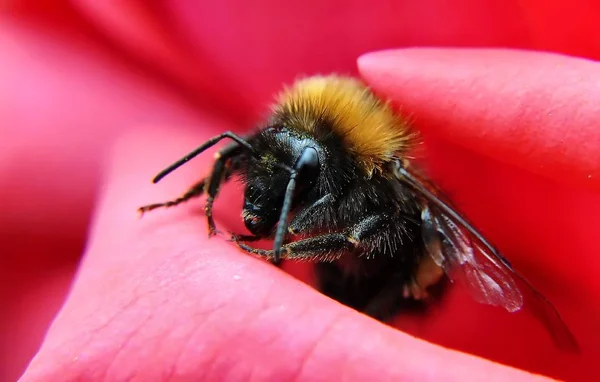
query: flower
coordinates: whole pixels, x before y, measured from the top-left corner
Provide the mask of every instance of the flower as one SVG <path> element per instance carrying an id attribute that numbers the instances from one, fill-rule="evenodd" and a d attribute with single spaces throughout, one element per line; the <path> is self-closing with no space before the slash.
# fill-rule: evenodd
<path id="1" fill-rule="evenodd" d="M 595 280 L 598 226 L 592 223 L 600 205 L 598 190 L 598 63 L 582 59 L 531 52 L 541 50 L 594 59 L 600 56 L 595 30 L 600 9 L 583 1 L 541 2 L 377 2 L 353 3 L 225 2 L 192 6 L 185 2 L 111 4 L 80 0 L 71 5 L 44 6 L 23 1 L 4 5 L 0 26 L 1 128 L 0 176 L 3 211 L 0 221 L 3 264 L 2 306 L 8 307 L 3 320 L 3 381 L 17 378 L 41 342 L 41 347 L 22 380 L 83 379 L 213 379 L 306 380 L 344 378 L 460 380 L 482 377 L 533 379 L 532 375 L 441 347 L 448 346 L 522 369 L 561 378 L 587 380 L 593 375 L 599 339 L 594 318 L 600 287 Z M 555 303 L 581 343 L 583 354 L 577 358 L 558 353 L 528 311 L 514 315 L 474 303 L 456 286 L 427 317 L 400 316 L 397 327 L 433 343 L 427 343 L 373 321 L 322 296 L 300 282 L 258 260 L 241 254 L 223 239 L 207 240 L 199 202 L 139 220 L 134 212 L 137 206 L 177 195 L 207 170 L 210 161 L 198 159 L 154 187 L 149 181 L 156 171 L 210 136 L 227 129 L 243 130 L 260 116 L 275 90 L 299 74 L 334 71 L 357 74 L 410 115 L 427 140 L 428 158 L 434 178 L 529 279 Z M 221 227 L 238 227 L 239 193 L 231 186 L 221 197 L 215 213 Z M 414 46 L 521 48 L 526 50 L 398 49 Z M 53 317 L 54 321 L 43 342 L 42 337 Z M 393 47 L 395 51 L 363 54 Z"/>

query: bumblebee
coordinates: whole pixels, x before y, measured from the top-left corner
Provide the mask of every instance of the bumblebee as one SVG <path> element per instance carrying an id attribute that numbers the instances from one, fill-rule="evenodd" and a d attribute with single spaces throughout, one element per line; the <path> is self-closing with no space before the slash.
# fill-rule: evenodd
<path id="1" fill-rule="evenodd" d="M 177 168 L 224 139 L 233 141 L 216 154 L 212 172 L 177 199 L 141 207 L 141 213 L 162 207 L 170 207 L 207 193 L 205 210 L 210 237 L 217 233 L 212 211 L 221 184 L 237 175 L 245 186 L 242 218 L 251 235 L 233 235 L 233 239 L 242 250 L 278 263 L 281 259 L 313 261 L 319 290 L 329 296 L 380 321 L 386 321 L 398 313 L 403 301 L 427 299 L 429 289 L 445 278 L 463 283 L 477 301 L 516 312 L 526 304 L 533 308 L 560 349 L 577 353 L 577 342 L 553 305 L 516 271 L 511 265 L 451 204 L 412 164 L 410 154 L 419 138 L 408 124 L 358 79 L 331 75 L 300 79 L 280 93 L 266 124 L 249 135 L 241 136 L 226 132 L 209 140 L 158 174 L 152 182 L 157 182 Z M 264 238 L 273 239 L 273 250 L 254 248 L 249 243 Z"/>

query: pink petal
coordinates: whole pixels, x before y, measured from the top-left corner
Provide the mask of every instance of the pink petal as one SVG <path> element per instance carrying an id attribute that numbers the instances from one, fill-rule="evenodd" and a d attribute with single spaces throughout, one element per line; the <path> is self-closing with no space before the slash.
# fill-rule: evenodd
<path id="1" fill-rule="evenodd" d="M 411 46 L 476 46 L 524 48 L 562 52 L 595 58 L 600 57 L 600 43 L 593 38 L 600 9 L 597 4 L 582 0 L 553 1 L 551 5 L 539 0 L 490 2 L 460 0 L 450 3 L 438 0 L 397 2 L 377 1 L 346 2 L 342 1 L 315 2 L 233 1 L 205 4 L 199 7 L 188 2 L 174 1 L 151 6 L 144 2 L 130 2 L 126 4 L 101 4 L 88 0 L 79 0 L 74 3 L 106 35 L 130 52 L 181 82 L 180 86 L 194 89 L 198 95 L 209 93 L 222 104 L 237 105 L 257 117 L 282 82 L 289 82 L 299 75 L 333 71 L 355 74 L 354 61 L 360 54 L 373 50 Z"/>
<path id="2" fill-rule="evenodd" d="M 363 74 L 376 89 L 388 95 L 416 115 L 426 118 L 422 125 L 435 125 L 433 133 L 491 157 L 564 182 L 578 184 L 600 190 L 600 108 L 600 65 L 592 61 L 551 54 L 500 50 L 473 49 L 469 50 L 410 49 L 384 52 L 363 56 L 360 61 Z"/>
<path id="3" fill-rule="evenodd" d="M 41 25 L 0 15 L 0 146 L 0 198 L 3 204 L 0 219 L 0 304 L 4 313 L 0 319 L 0 380 L 15 380 L 38 348 L 46 328 L 59 308 L 69 287 L 85 242 L 92 206 L 100 181 L 100 165 L 106 149 L 119 133 L 132 127 L 153 123 L 193 126 L 197 113 L 190 107 L 183 105 L 175 94 L 135 73 L 135 66 L 126 66 L 97 46 L 88 38 L 76 33 L 64 34 L 59 30 L 47 30 Z"/>
<path id="4" fill-rule="evenodd" d="M 4 205 L 0 241 L 14 255 L 3 269 L 2 306 L 17 307 L 1 325 L 11 330 L 17 328 L 28 336 L 3 336 L 32 352 L 37 340 L 30 333 L 39 333 L 60 302 L 84 238 L 84 231 L 97 181 L 97 159 L 102 149 L 124 125 L 151 122 L 194 125 L 195 117 L 184 105 L 180 116 L 178 101 L 171 100 L 172 89 L 194 103 L 245 121 L 264 106 L 283 81 L 288 81 L 298 73 L 331 71 L 354 72 L 354 58 L 368 50 L 409 45 L 473 45 L 526 47 L 599 57 L 600 47 L 594 37 L 599 11 L 595 4 L 583 1 L 544 2 L 534 0 L 488 4 L 460 1 L 448 6 L 437 1 L 401 4 L 392 9 L 385 3 L 298 6 L 264 3 L 252 5 L 229 3 L 198 12 L 181 3 L 150 7 L 138 2 L 126 9 L 79 0 L 83 18 L 69 6 L 20 1 L 0 6 L 35 18 L 25 28 L 35 35 L 33 45 L 21 30 L 15 34 L 5 22 L 0 35 L 10 41 L 0 49 L 0 76 L 5 89 L 0 124 L 8 129 L 2 150 L 7 167 L 0 167 Z M 600 211 L 596 195 L 564 186 L 489 159 L 432 138 L 427 140 L 432 152 L 429 160 L 441 184 L 448 187 L 464 209 L 541 289 L 560 307 L 566 318 L 585 339 L 587 348 L 597 349 L 598 340 L 589 306 L 597 306 L 600 288 L 595 278 L 598 229 L 588 221 Z M 427 322 L 401 318 L 402 326 L 426 338 L 532 370 L 586 379 L 598 354 L 593 350 L 580 362 L 565 361 L 549 349 L 539 353 L 537 326 L 525 318 L 507 323 L 505 316 L 451 296 L 453 307 Z M 79 67 L 85 75 L 81 77 L 65 71 L 66 63 L 78 58 L 83 51 L 92 52 Z M 505 141 L 504 152 L 496 152 L 500 160 L 515 154 Z M 114 78 L 129 77 L 132 69 L 141 77 L 113 84 Z M 460 330 L 467 328 L 480 338 L 468 341 Z M 508 345 L 525 333 L 518 351 Z M 126 63 L 105 71 L 105 61 Z M 428 130 L 440 129 L 439 136 L 444 136 L 443 127 L 418 125 Z M 171 91 L 156 87 L 147 82 L 167 84 Z M 94 44 L 81 44 L 81 36 L 94 39 Z M 34 161 L 28 153 L 35 151 L 44 162 Z M 28 105 L 39 90 L 42 101 Z M 3 353 L 16 357 L 22 350 L 12 349 Z M 55 294 L 46 295 L 50 285 L 58 285 Z M 99 79 L 88 88 L 82 79 Z M 38 198 L 35 189 L 44 189 L 44 198 Z M 495 328 L 493 336 L 484 336 L 488 328 Z M 88 116 L 108 116 L 105 122 Z M 86 174 L 74 182 L 71 174 Z M 55 33 L 62 34 L 57 50 Z M 13 357 L 3 364 L 14 366 Z M 240 221 L 230 214 L 228 221 Z M 226 109 L 235 104 L 240 110 Z M 19 301 L 32 301 L 27 307 Z"/>
<path id="5" fill-rule="evenodd" d="M 133 132 L 121 142 L 111 165 L 86 256 L 71 295 L 52 326 L 42 347 L 22 379 L 28 381 L 64 379 L 119 380 L 134 378 L 142 380 L 333 380 L 463 380 L 484 377 L 491 380 L 534 380 L 533 375 L 425 343 L 374 321 L 334 302 L 261 260 L 245 255 L 221 237 L 207 239 L 204 218 L 197 212 L 201 205 L 196 200 L 181 208 L 148 214 L 140 221 L 135 210 L 140 204 L 165 199 L 182 190 L 210 164 L 206 161 L 196 161 L 157 186 L 150 185 L 149 180 L 158 169 L 208 136 L 203 133 L 180 132 L 172 129 Z"/>

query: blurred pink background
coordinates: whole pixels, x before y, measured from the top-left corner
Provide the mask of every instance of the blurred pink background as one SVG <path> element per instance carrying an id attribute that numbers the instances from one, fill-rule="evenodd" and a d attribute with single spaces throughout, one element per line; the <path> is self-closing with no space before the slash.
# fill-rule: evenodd
<path id="1" fill-rule="evenodd" d="M 513 1 L 478 0 L 437 1 L 293 1 L 226 1 L 193 5 L 187 1 L 110 3 L 82 0 L 67 2 L 4 1 L 0 5 L 0 198 L 2 202 L 0 225 L 0 381 L 16 380 L 37 350 L 46 329 L 65 298 L 85 244 L 89 222 L 99 190 L 102 165 L 114 139 L 128 130 L 150 125 L 194 128 L 199 110 L 211 112 L 243 130 L 261 116 L 274 91 L 299 74 L 336 71 L 356 75 L 356 58 L 365 52 L 394 47 L 419 46 L 510 47 L 552 51 L 595 59 L 600 58 L 600 5 L 585 1 L 555 1 L 529 0 Z"/>

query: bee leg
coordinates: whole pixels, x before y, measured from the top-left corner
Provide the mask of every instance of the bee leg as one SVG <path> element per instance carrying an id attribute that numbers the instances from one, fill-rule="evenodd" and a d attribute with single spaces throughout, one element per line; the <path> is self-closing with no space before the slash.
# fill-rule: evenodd
<path id="1" fill-rule="evenodd" d="M 327 194 L 308 207 L 299 212 L 290 223 L 288 227 L 288 234 L 295 235 L 306 231 L 313 226 L 317 216 L 321 216 L 324 209 L 330 206 L 333 201 L 333 195 Z M 279 267 L 282 263 L 282 259 L 274 260 L 276 259 L 270 259 L 271 263 Z M 246 240 L 242 238 L 240 241 L 248 242 L 254 240 Z"/>
<path id="2" fill-rule="evenodd" d="M 210 176 L 201 180 L 188 189 L 181 197 L 170 201 L 143 206 L 138 209 L 142 214 L 149 211 L 159 208 L 166 208 L 178 205 L 191 199 L 200 196 L 206 191 L 208 195 L 205 210 L 208 222 L 209 236 L 215 235 L 217 231 L 212 212 L 213 203 L 218 193 L 221 184 L 228 180 L 232 173 L 237 167 L 238 163 L 237 158 L 242 151 L 240 146 L 236 144 L 232 144 L 219 152 L 215 155 L 215 162 Z"/>
<path id="3" fill-rule="evenodd" d="M 218 194 L 221 185 L 228 180 L 232 172 L 236 170 L 239 162 L 235 160 L 242 152 L 242 147 L 235 143 L 215 154 L 215 161 L 209 182 L 206 187 L 207 197 L 205 208 L 205 214 L 207 218 L 209 237 L 216 235 L 217 231 L 212 212 L 214 200 Z"/>
<path id="4" fill-rule="evenodd" d="M 363 239 L 376 233 L 383 222 L 388 218 L 384 215 L 372 215 L 360 221 L 344 233 L 335 233 L 320 235 L 292 242 L 282 246 L 281 257 L 285 259 L 294 260 L 307 260 L 330 261 L 336 260 L 346 251 L 352 251 L 356 249 L 360 246 Z M 240 241 L 233 238 L 237 245 L 246 252 L 272 259 L 274 258 L 274 251 L 255 248 L 247 245 Z"/>
<path id="5" fill-rule="evenodd" d="M 314 227 L 318 218 L 323 216 L 323 212 L 327 210 L 335 200 L 332 194 L 327 194 L 311 205 L 301 211 L 293 218 L 288 227 L 288 232 L 293 235 L 300 233 L 305 232 Z"/>
<path id="6" fill-rule="evenodd" d="M 301 260 L 332 260 L 341 256 L 341 251 L 354 248 L 357 242 L 352 238 L 340 233 L 332 233 L 308 238 L 289 243 L 282 246 L 282 258 L 286 259 Z M 268 259 L 273 259 L 275 251 L 256 248 L 249 246 L 235 239 L 233 239 L 240 248 L 246 252 L 264 257 Z"/>
<path id="7" fill-rule="evenodd" d="M 255 235 L 238 235 L 231 232 L 229 233 L 233 236 L 231 236 L 231 241 L 236 242 L 253 242 L 258 241 L 265 238 Z"/>
<path id="8" fill-rule="evenodd" d="M 143 214 L 158 208 L 166 208 L 170 207 L 175 206 L 188 200 L 195 197 L 201 196 L 204 192 L 205 185 L 206 183 L 206 179 L 202 179 L 191 187 L 181 196 L 173 200 L 165 202 L 146 205 L 139 208 L 138 207 L 138 211 Z"/>
<path id="9" fill-rule="evenodd" d="M 239 245 L 240 242 L 253 242 L 258 241 L 264 239 L 264 237 L 255 235 L 239 235 L 231 233 L 232 236 L 231 241 L 235 242 Z M 272 264 L 278 267 L 280 267 L 282 263 L 282 259 L 280 259 L 276 260 L 271 258 L 272 259 L 268 259 Z"/>
<path id="10" fill-rule="evenodd" d="M 409 298 L 411 297 L 416 300 L 421 300 L 429 297 L 427 290 L 430 287 L 439 283 L 444 275 L 444 270 L 435 262 L 431 256 L 426 255 L 421 258 L 416 272 L 409 282 L 404 285 L 402 290 L 404 298 Z"/>
<path id="11" fill-rule="evenodd" d="M 445 273 L 443 267 L 445 260 L 442 249 L 442 239 L 440 235 L 438 226 L 429 207 L 425 205 L 421 213 L 421 217 L 422 223 L 421 228 L 425 255 L 421 257 L 416 270 L 410 280 L 403 287 L 403 296 L 406 298 L 412 298 L 416 300 L 421 300 L 428 297 L 427 289 L 439 282 Z"/>

